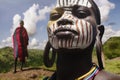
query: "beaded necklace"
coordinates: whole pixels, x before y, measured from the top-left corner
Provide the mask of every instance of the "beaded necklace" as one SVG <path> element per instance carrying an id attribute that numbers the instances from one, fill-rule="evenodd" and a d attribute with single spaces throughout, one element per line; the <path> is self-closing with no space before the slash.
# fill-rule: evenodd
<path id="1" fill-rule="evenodd" d="M 94 78 L 98 73 L 100 71 L 98 66 L 94 64 L 93 65 L 93 66 L 90 70 L 90 71 L 76 79 L 74 80 L 93 80 Z M 51 78 L 47 77 L 46 77 L 42 80 L 57 80 L 55 79 L 56 77 L 56 71 L 52 76 Z"/>

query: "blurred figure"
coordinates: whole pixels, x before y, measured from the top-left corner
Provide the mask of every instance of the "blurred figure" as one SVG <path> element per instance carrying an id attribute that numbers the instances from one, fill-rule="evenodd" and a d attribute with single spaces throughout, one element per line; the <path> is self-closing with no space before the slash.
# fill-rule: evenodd
<path id="1" fill-rule="evenodd" d="M 21 63 L 21 71 L 23 66 L 23 65 L 25 62 L 25 57 L 28 57 L 28 53 L 27 48 L 29 39 L 26 29 L 24 27 L 24 21 L 22 20 L 21 19 L 19 27 L 17 27 L 12 37 L 13 37 L 13 41 L 14 55 L 15 62 L 14 65 L 14 73 L 16 73 L 16 67 L 18 59 L 19 59 L 19 60 Z"/>

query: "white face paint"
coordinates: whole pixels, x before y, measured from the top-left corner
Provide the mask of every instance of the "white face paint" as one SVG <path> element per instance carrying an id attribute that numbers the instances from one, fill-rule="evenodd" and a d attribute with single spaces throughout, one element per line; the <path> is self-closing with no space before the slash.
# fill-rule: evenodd
<path id="1" fill-rule="evenodd" d="M 57 0 L 57 4 L 56 7 L 66 7 L 70 6 L 79 5 L 84 6 L 89 8 L 92 7 L 91 2 L 90 4 L 89 0 Z"/>
<path id="2" fill-rule="evenodd" d="M 93 28 L 92 24 L 82 19 L 79 19 L 70 14 L 66 14 L 68 13 L 66 11 L 63 16 L 64 17 L 60 17 L 62 18 L 58 20 L 67 19 L 68 21 L 72 21 L 73 24 L 72 25 L 70 24 L 63 25 L 61 22 L 61 25 L 58 25 L 58 22 L 60 21 L 54 21 L 53 24 L 49 25 L 48 26 L 48 32 L 49 40 L 52 45 L 55 49 L 64 48 L 72 49 L 77 48 L 83 49 L 88 47 L 91 43 L 93 40 Z M 61 37 L 58 37 L 60 36 L 61 34 Z M 58 34 L 59 36 L 57 36 Z"/>
<path id="3" fill-rule="evenodd" d="M 67 6 L 74 5 L 71 3 L 77 4 L 75 3 L 79 4 L 82 4 L 82 6 L 85 6 L 84 8 L 82 7 L 78 6 L 80 7 L 75 10 L 76 11 L 71 11 L 75 8 L 71 9 L 68 6 L 66 11 L 65 9 L 64 11 L 65 7 L 64 9 L 60 8 L 61 10 L 57 9 L 59 10 L 52 11 L 54 12 L 52 14 L 51 12 L 52 20 L 50 19 L 49 23 L 48 21 L 48 28 L 47 26 L 48 33 L 48 37 L 51 44 L 53 48 L 58 49 L 62 48 L 73 49 L 84 49 L 88 47 L 92 42 L 96 35 L 96 24 L 94 24 L 95 19 L 94 18 L 91 12 L 90 12 L 89 8 L 86 9 L 86 7 L 87 5 L 87 7 L 91 7 L 90 5 L 92 5 L 86 0 L 57 0 L 59 1 L 58 3 L 59 5 L 57 6 L 65 6 L 63 5 Z M 82 9 L 84 9 L 86 10 L 84 10 Z M 72 2 L 69 2 L 70 1 Z"/>

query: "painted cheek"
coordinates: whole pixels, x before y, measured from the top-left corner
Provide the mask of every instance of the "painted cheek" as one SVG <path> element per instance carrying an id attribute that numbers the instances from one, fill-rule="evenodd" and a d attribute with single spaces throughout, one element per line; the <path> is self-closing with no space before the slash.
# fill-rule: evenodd
<path id="1" fill-rule="evenodd" d="M 77 30 L 79 34 L 77 41 L 76 46 L 81 47 L 79 48 L 83 49 L 87 47 L 91 44 L 93 35 L 92 32 L 93 32 L 92 28 L 93 29 L 91 24 L 83 20 L 77 20 L 76 23 Z"/>
<path id="2" fill-rule="evenodd" d="M 49 35 L 53 35 L 54 30 L 55 32 L 56 26 L 57 21 L 49 21 L 48 24 L 47 29 L 49 34 L 47 35 L 51 34 Z"/>

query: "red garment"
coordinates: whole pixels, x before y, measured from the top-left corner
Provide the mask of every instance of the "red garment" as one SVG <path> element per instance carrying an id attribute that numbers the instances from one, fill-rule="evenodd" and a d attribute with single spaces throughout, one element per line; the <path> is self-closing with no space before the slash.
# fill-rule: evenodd
<path id="1" fill-rule="evenodd" d="M 13 35 L 13 42 L 14 54 L 14 58 L 18 58 L 17 57 L 21 60 L 19 61 L 25 61 L 25 57 L 28 56 L 27 46 L 28 44 L 28 40 L 29 40 L 27 32 L 25 28 L 23 27 L 18 27 L 15 31 Z"/>

